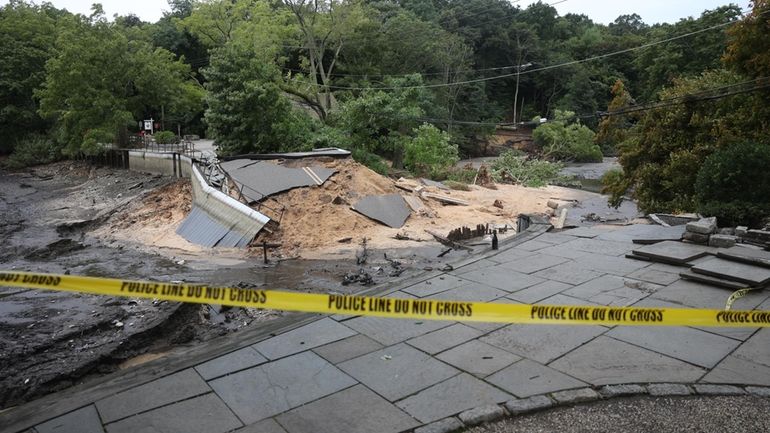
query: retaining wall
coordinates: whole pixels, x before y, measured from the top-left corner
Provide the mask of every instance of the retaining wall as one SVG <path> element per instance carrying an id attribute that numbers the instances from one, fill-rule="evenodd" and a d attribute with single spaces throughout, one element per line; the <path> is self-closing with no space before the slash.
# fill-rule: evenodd
<path id="1" fill-rule="evenodd" d="M 192 186 L 193 204 L 201 209 L 214 221 L 234 234 L 249 241 L 269 222 L 270 218 L 220 191 L 209 186 L 200 171 L 194 164 L 192 159 L 182 154 L 165 152 L 128 151 L 128 168 L 133 171 L 170 176 L 190 178 Z M 202 226 L 201 231 L 206 229 Z"/>

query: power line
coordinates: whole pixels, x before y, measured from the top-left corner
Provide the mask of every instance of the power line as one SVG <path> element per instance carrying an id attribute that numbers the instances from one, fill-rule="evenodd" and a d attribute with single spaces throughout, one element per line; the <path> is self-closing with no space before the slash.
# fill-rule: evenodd
<path id="1" fill-rule="evenodd" d="M 320 84 L 308 83 L 306 84 L 337 90 L 406 90 L 424 88 L 434 88 L 447 87 L 471 84 L 490 81 L 522 75 L 545 71 L 602 59 L 639 50 L 681 39 L 730 25 L 734 23 L 734 20 L 680 35 L 613 52 L 558 64 L 546 66 L 534 69 L 481 78 L 450 83 L 429 84 L 414 86 L 394 86 L 360 87 L 336 86 L 332 85 L 324 86 Z"/>
<path id="2" fill-rule="evenodd" d="M 693 93 L 689 93 L 660 100 L 652 103 L 641 105 L 628 107 L 618 110 L 571 116 L 565 119 L 558 119 L 558 121 L 568 121 L 600 117 L 608 117 L 627 114 L 636 112 L 647 111 L 686 103 L 721 99 L 723 98 L 770 88 L 770 81 L 760 85 L 764 81 L 770 80 L 770 76 L 766 76 L 737 83 L 706 89 Z M 424 118 L 417 119 L 428 123 L 445 124 L 452 124 L 482 126 L 513 126 L 527 124 L 528 122 L 519 123 L 505 122 L 480 122 L 446 119 Z M 707 94 L 717 91 L 730 89 L 752 83 L 759 84 L 745 89 L 714 95 Z M 546 123 L 557 121 L 556 119 L 551 119 L 541 123 Z"/>

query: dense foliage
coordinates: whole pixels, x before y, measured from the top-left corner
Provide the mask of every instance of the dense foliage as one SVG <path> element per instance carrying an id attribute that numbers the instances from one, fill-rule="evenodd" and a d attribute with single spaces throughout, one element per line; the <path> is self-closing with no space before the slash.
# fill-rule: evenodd
<path id="1" fill-rule="evenodd" d="M 704 214 L 716 216 L 720 225 L 724 226 L 747 225 L 751 227 L 759 226 L 764 218 L 770 216 L 770 169 L 770 145 L 746 142 L 737 144 L 718 150 L 707 158 L 698 172 L 695 188 L 695 195 L 698 211 Z"/>
<path id="2" fill-rule="evenodd" d="M 770 5 L 767 1 L 757 1 L 752 13 L 738 25 L 731 27 L 723 67 L 706 71 L 694 76 L 674 80 L 673 84 L 660 92 L 658 102 L 641 113 L 638 122 L 630 127 L 617 126 L 625 137 L 619 146 L 622 174 L 614 173 L 606 179 L 607 191 L 612 194 L 611 203 L 617 206 L 629 190 L 637 198 L 641 209 L 648 212 L 663 211 L 700 211 L 721 215 L 725 223 L 750 220 L 756 222 L 757 212 L 768 211 L 758 202 L 749 209 L 728 199 L 732 193 L 739 202 L 754 200 L 764 203 L 768 202 L 766 194 L 741 198 L 746 190 L 756 190 L 755 175 L 751 164 L 743 166 L 737 160 L 740 152 L 732 149 L 742 143 L 749 142 L 757 152 L 770 144 L 770 82 L 763 74 L 770 70 L 765 48 L 770 42 L 769 21 Z M 734 159 L 722 165 L 711 155 L 721 155 Z M 726 204 L 721 208 L 715 204 L 720 199 Z M 746 171 L 748 175 L 735 177 L 740 171 Z M 749 154 L 759 156 L 755 151 L 742 156 L 749 159 Z M 721 183 L 715 176 L 727 176 Z M 708 188 L 714 188 L 713 195 L 708 194 Z"/>
<path id="3" fill-rule="evenodd" d="M 506 0 L 169 0 L 169 10 L 157 23 L 147 23 L 132 15 L 106 19 L 97 3 L 91 16 L 74 15 L 46 4 L 39 6 L 23 0 L 13 0 L 0 9 L 0 50 L 5 60 L 0 68 L 0 152 L 7 153 L 29 134 L 48 135 L 53 146 L 68 155 L 100 152 L 103 144 L 124 142 L 127 134 L 137 130 L 138 120 L 154 118 L 163 129 L 214 136 L 226 153 L 261 152 L 336 145 L 353 150 L 355 157 L 384 172 L 387 158 L 396 170 L 404 166 L 422 175 L 442 176 L 455 148 L 462 157 L 477 154 L 498 121 L 518 122 L 535 117 L 557 119 L 538 127 L 535 134 L 543 156 L 558 160 L 595 161 L 622 148 L 626 171 L 616 189 L 645 183 L 646 159 L 662 165 L 659 154 L 633 156 L 656 139 L 653 122 L 634 116 L 596 116 L 606 106 L 610 112 L 637 104 L 660 100 L 708 85 L 768 75 L 767 19 L 760 14 L 741 21 L 738 7 L 727 5 L 675 23 L 648 25 L 636 14 L 623 15 L 608 25 L 596 24 L 583 14 L 559 15 L 554 7 L 541 2 L 524 7 Z M 663 173 L 664 197 L 650 197 L 649 204 L 693 205 L 692 189 L 676 194 Z M 726 67 L 735 74 L 731 81 L 705 78 L 701 87 L 691 83 L 707 71 L 718 68 L 726 46 Z M 665 127 L 681 127 L 685 114 L 662 117 Z M 438 149 L 446 149 L 448 159 L 424 161 Z M 558 118 L 561 111 L 575 112 L 581 123 Z M 688 127 L 709 125 L 709 117 L 697 117 Z M 754 10 L 766 10 L 767 0 L 757 0 Z M 709 142 L 695 146 L 712 149 L 720 146 Z M 419 126 L 428 121 L 441 132 Z M 709 151 L 697 151 L 700 162 Z"/>

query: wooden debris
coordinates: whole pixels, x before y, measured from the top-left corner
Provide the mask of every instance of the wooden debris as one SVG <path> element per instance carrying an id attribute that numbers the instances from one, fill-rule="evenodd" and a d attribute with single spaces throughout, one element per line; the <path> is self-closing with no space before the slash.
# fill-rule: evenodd
<path id="1" fill-rule="evenodd" d="M 436 200 L 445 204 L 456 205 L 469 206 L 470 203 L 466 201 L 443 195 L 436 194 L 432 193 L 424 192 L 423 191 L 422 196 L 426 198 L 431 198 Z"/>
<path id="2" fill-rule="evenodd" d="M 457 241 L 470 239 L 487 235 L 493 232 L 489 229 L 489 225 L 478 224 L 475 229 L 471 229 L 465 226 L 455 229 L 451 230 L 446 238 L 452 241 Z"/>
<path id="3" fill-rule="evenodd" d="M 568 208 L 562 208 L 560 211 L 559 217 L 558 218 L 554 225 L 555 230 L 556 229 L 562 229 L 564 226 L 566 222 L 568 212 Z"/>
<path id="4" fill-rule="evenodd" d="M 452 241 L 445 237 L 437 233 L 428 230 L 424 230 L 429 234 L 433 236 L 438 242 L 454 249 L 460 249 L 468 251 L 472 251 L 472 249 L 466 246 L 460 244 L 456 242 Z"/>

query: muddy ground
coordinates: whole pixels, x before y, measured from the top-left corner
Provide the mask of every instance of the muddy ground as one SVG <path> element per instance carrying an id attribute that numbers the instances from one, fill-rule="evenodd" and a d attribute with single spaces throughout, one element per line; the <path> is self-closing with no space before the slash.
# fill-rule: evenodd
<path id="1" fill-rule="evenodd" d="M 343 285 L 343 277 L 363 271 L 372 277 L 372 283 L 381 283 L 466 257 L 468 252 L 453 252 L 443 259 L 435 258 L 442 246 L 432 244 L 415 249 L 388 251 L 388 259 L 399 261 L 400 267 L 385 259 L 383 251 L 370 251 L 368 261 L 360 266 L 350 259 L 273 261 L 264 266 L 261 256 L 242 252 L 178 251 L 168 248 L 143 248 L 141 244 L 122 241 L 103 235 L 117 225 L 131 226 L 136 218 L 148 218 L 139 212 L 147 202 L 157 200 L 158 191 L 183 189 L 185 182 L 121 170 L 93 167 L 83 163 L 64 162 L 42 167 L 23 173 L 0 172 L 0 270 L 11 270 L 168 281 L 202 282 L 232 286 L 323 292 L 354 293 L 366 287 L 359 283 Z M 203 341 L 278 317 L 285 313 L 255 309 L 222 309 L 216 306 L 182 305 L 168 302 L 0 287 L 0 408 L 6 408 L 115 370 L 157 357 L 177 346 Z M 174 211 L 184 208 L 185 204 L 181 199 Z M 361 249 L 356 240 L 348 248 Z"/>

